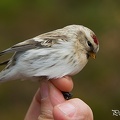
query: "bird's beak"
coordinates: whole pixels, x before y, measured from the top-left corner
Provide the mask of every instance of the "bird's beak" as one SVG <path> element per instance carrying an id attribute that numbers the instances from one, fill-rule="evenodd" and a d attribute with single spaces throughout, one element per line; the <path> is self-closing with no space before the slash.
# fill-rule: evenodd
<path id="1" fill-rule="evenodd" d="M 96 58 L 96 54 L 94 52 L 90 52 L 89 54 L 91 58 L 95 59 Z"/>

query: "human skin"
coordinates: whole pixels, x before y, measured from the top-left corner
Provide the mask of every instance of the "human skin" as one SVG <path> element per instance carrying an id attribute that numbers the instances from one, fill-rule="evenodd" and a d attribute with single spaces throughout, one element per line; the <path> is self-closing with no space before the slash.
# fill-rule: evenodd
<path id="1" fill-rule="evenodd" d="M 69 100 L 65 100 L 61 92 L 62 91 L 66 91 L 70 92 L 73 88 L 73 83 L 71 77 L 67 76 L 65 76 L 65 77 L 57 79 L 53 79 L 49 81 L 45 81 L 41 83 L 40 87 L 36 93 L 29 108 L 25 118 L 24 120 L 93 120 L 93 114 L 91 109 L 86 103 L 81 100 L 77 98 L 74 98 Z"/>

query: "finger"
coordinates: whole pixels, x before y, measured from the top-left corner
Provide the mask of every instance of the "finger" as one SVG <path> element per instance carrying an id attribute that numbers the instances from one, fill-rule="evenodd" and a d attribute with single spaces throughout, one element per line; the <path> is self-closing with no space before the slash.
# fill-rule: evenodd
<path id="1" fill-rule="evenodd" d="M 49 87 L 50 93 L 49 91 L 50 100 L 54 108 L 55 104 L 56 105 L 60 104 L 65 101 L 65 100 L 61 91 L 54 86 L 50 81 L 49 83 Z"/>
<path id="2" fill-rule="evenodd" d="M 41 83 L 43 84 L 41 87 L 41 91 L 44 91 L 42 92 L 41 93 L 41 106 L 39 107 L 41 107 L 40 111 L 41 109 L 40 114 L 38 119 L 40 120 L 43 119 L 53 119 L 53 107 L 58 104 L 63 103 L 61 102 L 65 101 L 63 96 L 61 92 L 62 91 L 60 91 L 49 81 L 48 81 L 45 83 Z M 46 93 L 46 89 L 47 89 L 49 89 L 47 90 L 48 92 L 46 96 Z M 46 85 L 47 83 L 47 88 L 46 87 Z M 45 91 L 45 96 L 44 94 Z"/>
<path id="3" fill-rule="evenodd" d="M 51 112 L 53 109 L 52 105 L 49 98 L 49 91 L 48 82 L 43 82 L 43 84 L 42 82 L 39 90 L 38 88 L 38 90 L 34 97 L 30 107 L 27 114 L 25 118 L 25 120 L 37 120 L 38 118 L 39 115 L 39 119 L 47 118 L 47 117 L 51 119 L 52 117 L 53 119 L 53 115 L 51 115 Z"/>
<path id="4" fill-rule="evenodd" d="M 50 112 L 51 111 L 52 111 L 54 105 L 56 105 L 63 102 L 64 101 L 65 101 L 62 94 L 61 93 L 56 87 L 49 82 L 45 82 L 41 84 L 41 88 L 39 89 L 38 90 L 34 97 L 29 109 L 26 115 L 25 120 L 34 120 L 38 119 L 38 115 L 40 119 L 41 115 L 43 118 L 42 114 L 44 114 L 44 116 L 45 118 L 47 115 L 43 113 L 47 111 L 48 111 L 48 107 Z M 69 84 L 71 87 L 72 90 L 73 84 L 72 79 L 69 77 L 65 77 L 60 79 L 54 80 L 56 79 L 52 80 L 55 81 L 55 85 L 58 85 L 59 85 L 60 82 L 60 86 L 60 87 L 62 91 L 67 91 L 68 90 L 69 92 L 70 88 L 70 87 L 69 87 L 65 90 L 66 89 L 62 89 L 65 87 L 63 83 L 63 87 L 61 83 L 62 83 L 62 82 L 69 86 Z M 47 116 L 49 117 L 53 117 L 54 116 Z M 56 83 L 58 82 L 58 84 Z"/>
<path id="5" fill-rule="evenodd" d="M 54 107 L 53 113 L 54 117 L 55 120 L 93 120 L 93 115 L 92 111 L 88 105 L 81 100 L 77 98 L 73 99 L 66 101 L 65 102 Z"/>
<path id="6" fill-rule="evenodd" d="M 40 90 L 39 88 L 35 95 L 29 108 L 24 120 L 37 120 L 40 113 L 40 103 L 41 105 L 40 101 L 41 97 L 40 96 Z"/>
<path id="7" fill-rule="evenodd" d="M 48 81 L 41 83 L 40 89 L 37 92 L 35 96 L 36 97 L 34 97 L 28 112 L 25 118 L 25 120 L 35 120 L 39 118 L 40 120 L 43 119 L 53 119 L 53 115 L 52 110 L 53 112 L 53 106 L 63 102 L 64 101 L 65 101 L 61 92 L 53 85 L 51 85 L 53 84 L 49 82 L 51 81 Z"/>
<path id="8" fill-rule="evenodd" d="M 51 81 L 54 85 L 55 87 L 56 85 L 56 89 L 57 88 L 61 91 L 70 92 L 73 88 L 73 82 L 71 77 L 67 76 L 64 77 L 56 79 L 52 79 Z"/>
<path id="9" fill-rule="evenodd" d="M 52 119 L 53 117 L 52 113 L 53 109 L 53 107 L 50 100 L 49 90 L 50 92 L 49 88 L 49 84 L 48 86 L 49 81 L 45 81 L 47 82 L 43 82 L 41 86 L 41 106 L 38 107 L 40 107 L 40 111 L 39 120 L 46 118 L 47 120 L 47 118 Z"/>

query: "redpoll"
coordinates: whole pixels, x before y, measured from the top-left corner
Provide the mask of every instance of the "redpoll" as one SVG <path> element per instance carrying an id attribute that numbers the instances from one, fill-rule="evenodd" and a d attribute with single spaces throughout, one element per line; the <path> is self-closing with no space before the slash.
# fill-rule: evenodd
<path id="1" fill-rule="evenodd" d="M 2 64 L 0 65 L 7 64 L 6 68 L 2 71 L 0 73 L 0 81 L 4 81 L 18 79 L 33 79 L 43 77 L 47 77 L 47 79 L 58 78 L 68 75 L 72 75 L 76 74 L 81 71 L 88 61 L 89 56 L 90 57 L 95 58 L 95 54 L 98 52 L 99 48 L 99 43 L 93 31 L 81 25 L 70 25 L 60 29 L 46 33 L 25 41 L 17 44 L 1 52 L 0 51 L 0 56 L 6 54 L 6 53 L 15 52 L 11 59 L 0 64 Z"/>

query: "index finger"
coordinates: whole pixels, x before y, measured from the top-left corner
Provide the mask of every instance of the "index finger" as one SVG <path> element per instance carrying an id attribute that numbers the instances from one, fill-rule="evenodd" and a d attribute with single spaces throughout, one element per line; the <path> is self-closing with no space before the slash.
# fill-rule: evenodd
<path id="1" fill-rule="evenodd" d="M 66 76 L 61 78 L 56 79 L 52 79 L 51 81 L 55 87 L 59 89 L 60 91 L 69 92 L 73 89 L 73 82 L 71 77 L 70 76 Z"/>

